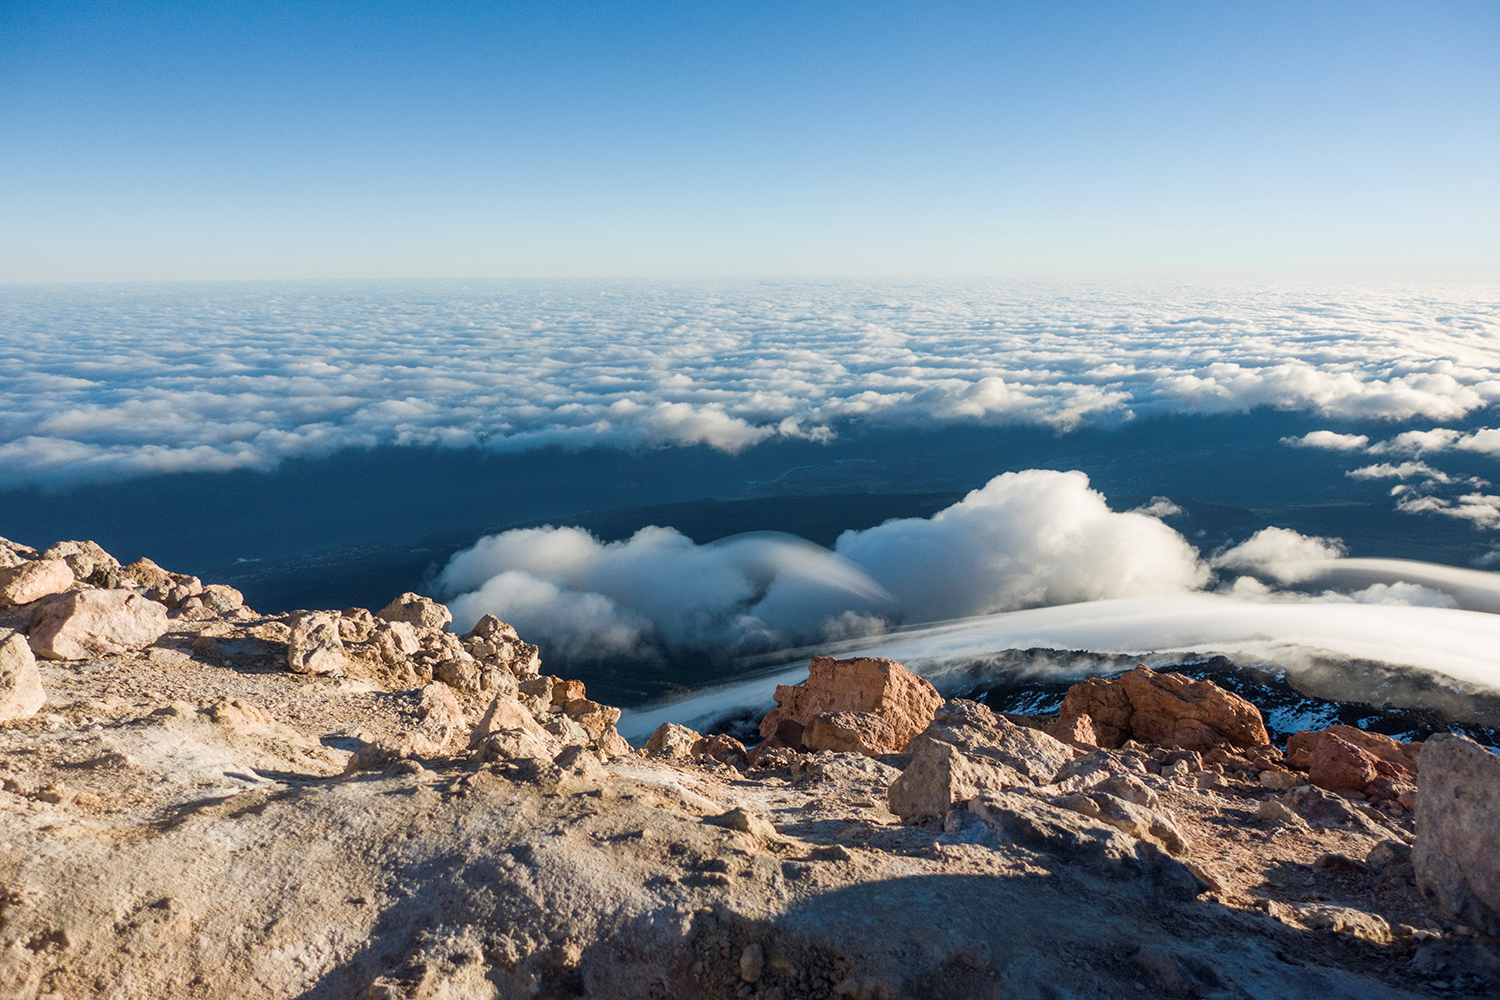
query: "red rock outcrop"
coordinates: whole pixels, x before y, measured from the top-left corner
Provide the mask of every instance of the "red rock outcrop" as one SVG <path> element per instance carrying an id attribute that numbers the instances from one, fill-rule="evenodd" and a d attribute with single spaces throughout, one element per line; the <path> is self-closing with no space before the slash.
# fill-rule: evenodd
<path id="1" fill-rule="evenodd" d="M 1061 721 L 1087 716 L 1091 719 L 1099 747 L 1117 748 L 1130 738 L 1142 743 L 1203 751 L 1222 746 L 1249 748 L 1271 743 L 1259 712 L 1250 702 L 1213 684 L 1170 673 L 1159 674 L 1142 665 L 1115 679 L 1092 678 L 1072 685 L 1060 709 Z"/>
<path id="2" fill-rule="evenodd" d="M 1345 788 L 1368 792 L 1376 781 L 1382 782 L 1373 789 L 1377 792 L 1395 790 L 1395 794 L 1378 797 L 1396 797 L 1403 788 L 1415 784 L 1420 743 L 1404 744 L 1383 735 L 1352 727 L 1339 725 L 1316 731 L 1304 731 L 1293 734 L 1288 740 L 1287 765 L 1307 772 L 1310 783 L 1333 792 Z"/>
<path id="3" fill-rule="evenodd" d="M 760 723 L 759 732 L 766 739 L 775 736 L 782 721 L 792 721 L 805 728 L 820 714 L 834 712 L 869 713 L 880 717 L 892 730 L 894 750 L 899 751 L 931 722 L 943 700 L 931 684 L 890 659 L 862 657 L 841 660 L 829 657 L 815 657 L 811 660 L 808 680 L 801 686 L 778 685 L 774 695 L 777 705 Z"/>

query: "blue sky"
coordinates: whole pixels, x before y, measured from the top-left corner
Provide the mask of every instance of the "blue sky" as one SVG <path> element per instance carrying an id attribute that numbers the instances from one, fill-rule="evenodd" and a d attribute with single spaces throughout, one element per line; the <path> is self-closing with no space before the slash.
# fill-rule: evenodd
<path id="1" fill-rule="evenodd" d="M 131 279 L 675 275 L 1332 276 L 1492 279 L 1500 269 L 1500 7 L 1492 3 L 583 4 L 8 3 L 0 19 L 0 281 Z"/>

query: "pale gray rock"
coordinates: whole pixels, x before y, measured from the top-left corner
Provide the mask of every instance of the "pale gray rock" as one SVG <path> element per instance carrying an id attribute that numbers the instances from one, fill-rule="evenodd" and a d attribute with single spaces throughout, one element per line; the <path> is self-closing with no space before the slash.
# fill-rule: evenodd
<path id="1" fill-rule="evenodd" d="M 938 741 L 953 746 L 970 756 L 1011 769 L 1036 784 L 1048 784 L 1063 766 L 1074 759 L 1074 749 L 1040 730 L 1016 725 L 979 703 L 963 699 L 950 699 L 940 706 L 933 721 L 906 746 L 906 753 L 920 753 L 922 747 Z"/>
<path id="2" fill-rule="evenodd" d="M 75 583 L 75 576 L 67 563 L 59 559 L 44 558 L 22 562 L 17 565 L 0 569 L 0 608 L 28 604 L 48 596 L 65 592 Z"/>
<path id="3" fill-rule="evenodd" d="M 291 673 L 320 675 L 343 674 L 349 663 L 340 636 L 337 616 L 331 613 L 312 612 L 301 614 L 295 619 L 287 649 L 286 667 Z"/>
<path id="4" fill-rule="evenodd" d="M 152 644 L 166 632 L 169 624 L 165 606 L 126 589 L 102 590 L 90 589 L 57 595 L 41 604 L 32 616 L 29 632 L 29 642 L 34 654 L 48 659 L 73 660 L 106 656 L 143 648 Z"/>
<path id="5" fill-rule="evenodd" d="M 36 714 L 47 701 L 33 653 L 25 637 L 19 632 L 0 630 L 0 722 L 29 717 Z"/>
<path id="6" fill-rule="evenodd" d="M 1468 738 L 1441 733 L 1427 740 L 1419 754 L 1420 776 L 1416 806 L 1417 836 L 1412 855 L 1418 887 L 1425 898 L 1443 915 L 1493 935 L 1500 935 L 1500 788 L 1500 759 Z"/>
<path id="7" fill-rule="evenodd" d="M 1052 804 L 1106 823 L 1137 839 L 1154 841 L 1172 854 L 1180 856 L 1186 854 L 1189 848 L 1187 840 L 1171 818 L 1158 810 L 1134 803 L 1104 792 L 1097 791 L 1090 794 L 1076 793 L 1051 800 Z"/>
<path id="8" fill-rule="evenodd" d="M 418 594 L 407 592 L 394 599 L 384 608 L 376 613 L 376 617 L 393 622 L 405 622 L 419 627 L 443 630 L 452 622 L 452 614 L 446 606 Z"/>
<path id="9" fill-rule="evenodd" d="M 1180 899 L 1191 899 L 1204 889 L 1202 882 L 1181 863 L 1169 857 L 1154 843 L 1137 839 L 1111 823 L 1037 799 L 1033 795 L 1017 792 L 985 792 L 975 796 L 968 804 L 968 810 L 1018 844 L 1071 862 L 1095 865 L 1118 877 L 1149 877 L 1165 895 Z"/>
<path id="10" fill-rule="evenodd" d="M 1018 785 L 1030 785 L 1029 781 L 1015 769 L 1003 764 L 969 756 L 949 743 L 927 739 L 915 751 L 911 762 L 889 786 L 887 799 L 890 810 L 904 819 L 942 815 L 984 791 L 1000 791 Z"/>
<path id="11" fill-rule="evenodd" d="M 679 757 L 685 758 L 691 755 L 693 748 L 701 738 L 700 734 L 690 728 L 674 723 L 663 723 L 653 733 L 643 747 L 645 753 L 652 756 Z"/>

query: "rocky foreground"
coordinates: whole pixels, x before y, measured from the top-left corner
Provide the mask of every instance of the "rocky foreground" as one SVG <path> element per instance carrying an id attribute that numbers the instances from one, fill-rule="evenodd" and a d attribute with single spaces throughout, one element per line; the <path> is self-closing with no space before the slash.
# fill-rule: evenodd
<path id="1" fill-rule="evenodd" d="M 1255 706 L 1209 683 L 1143 669 L 1075 686 L 1056 719 L 1009 717 L 939 693 L 892 661 L 814 659 L 806 684 L 780 689 L 757 747 L 666 725 L 639 751 L 617 735 L 618 711 L 591 701 L 581 683 L 544 675 L 535 649 L 493 617 L 456 636 L 444 607 L 409 593 L 382 609 L 258 616 L 233 591 L 140 562 L 124 567 L 90 542 L 64 542 L 42 552 L 0 541 L 0 996 L 23 998 L 829 998 L 1387 997 L 1500 994 L 1500 758 L 1459 736 L 1406 745 L 1346 726 L 1292 737 L 1285 757 L 1271 745 Z"/>

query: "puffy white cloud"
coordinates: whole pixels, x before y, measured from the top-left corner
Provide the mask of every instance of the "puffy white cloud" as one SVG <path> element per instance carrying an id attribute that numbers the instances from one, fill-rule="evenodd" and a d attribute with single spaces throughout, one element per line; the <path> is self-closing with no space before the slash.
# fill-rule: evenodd
<path id="1" fill-rule="evenodd" d="M 746 652 L 816 640 L 832 632 L 861 634 L 884 627 L 881 615 L 895 611 L 891 596 L 857 567 L 829 551 L 804 540 L 779 533 L 753 533 L 701 546 L 671 528 L 647 527 L 625 541 L 603 543 L 579 528 L 517 529 L 488 537 L 453 557 L 438 580 L 460 628 L 469 628 L 482 614 L 493 613 L 573 659 L 626 654 L 650 659 L 664 649 Z"/>
<path id="2" fill-rule="evenodd" d="M 1191 590 L 1204 584 L 1209 576 L 1196 551 L 1180 535 L 1150 515 L 1112 512 L 1082 472 L 1029 471 L 1003 474 L 929 519 L 897 519 L 864 531 L 846 531 L 836 542 L 835 551 L 863 568 L 893 594 L 907 622 L 955 618 L 1026 607 Z"/>
<path id="3" fill-rule="evenodd" d="M 1478 529 L 1500 529 L 1500 496 L 1477 493 L 1460 495 L 1455 501 L 1430 495 L 1405 496 L 1397 502 L 1397 509 L 1407 513 L 1429 513 L 1471 522 Z"/>
<path id="4" fill-rule="evenodd" d="M 1337 451 L 1357 451 L 1365 449 L 1369 442 L 1368 435 L 1342 434 L 1327 430 L 1312 431 L 1300 437 L 1282 437 L 1280 443 L 1292 447 L 1310 448 Z"/>
<path id="5" fill-rule="evenodd" d="M 1380 463 L 1348 471 L 1346 475 L 1353 478 L 1371 479 L 1394 478 L 1405 480 L 1412 477 L 1420 477 L 1433 482 L 1445 484 L 1452 481 L 1448 475 L 1422 462 L 1407 461 L 1398 464 Z"/>
<path id="6" fill-rule="evenodd" d="M 1322 572 L 1324 563 L 1343 558 L 1348 550 L 1341 540 L 1314 536 L 1307 536 L 1293 530 L 1279 527 L 1269 527 L 1255 532 L 1249 539 L 1212 557 L 1210 563 L 1214 568 L 1255 573 L 1268 576 L 1284 584 L 1290 584 L 1316 577 Z"/>
<path id="7" fill-rule="evenodd" d="M 1157 518 L 1161 518 L 1179 515 L 1183 513 L 1183 509 L 1169 498 L 1155 495 L 1148 504 L 1136 508 L 1131 512 Z"/>
<path id="8" fill-rule="evenodd" d="M 336 283 L 2 289 L 0 308 L 0 488 L 193 469 L 270 468 L 283 459 L 380 444 L 519 449 L 549 445 L 706 446 L 732 452 L 775 438 L 830 439 L 849 423 L 887 427 L 1023 423 L 1066 429 L 1153 412 L 1234 413 L 1264 406 L 1353 418 L 1453 420 L 1500 399 L 1500 371 L 1492 347 L 1500 328 L 1495 302 L 1466 289 L 1418 289 L 1002 284 L 488 282 L 408 285 Z M 1417 432 L 1374 447 L 1412 456 L 1447 448 L 1500 454 L 1500 429 Z M 1300 445 L 1354 451 L 1353 436 L 1314 431 Z"/>
<path id="9" fill-rule="evenodd" d="M 1152 516 L 1113 512 L 1080 472 L 1033 471 L 1005 474 L 930 519 L 898 519 L 868 530 L 844 532 L 833 553 L 792 536 L 760 533 L 700 546 L 670 528 L 645 528 L 628 540 L 606 544 L 575 528 L 518 529 L 491 536 L 453 558 L 438 579 L 461 629 L 483 614 L 493 613 L 547 642 L 552 651 L 578 657 L 594 641 L 599 655 L 651 655 L 663 649 L 740 652 L 883 631 L 888 622 L 923 622 L 1030 606 L 1192 590 L 1207 582 L 1208 570 L 1183 538 Z"/>

